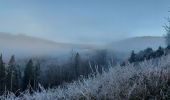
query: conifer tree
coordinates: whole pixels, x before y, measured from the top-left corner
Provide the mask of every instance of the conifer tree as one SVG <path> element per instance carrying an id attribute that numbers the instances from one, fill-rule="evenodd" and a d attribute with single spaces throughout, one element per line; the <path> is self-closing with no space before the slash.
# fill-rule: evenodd
<path id="1" fill-rule="evenodd" d="M 4 93 L 6 89 L 5 87 L 6 87 L 5 81 L 6 79 L 6 74 L 5 65 L 2 58 L 2 53 L 0 56 L 0 94 Z"/>
<path id="2" fill-rule="evenodd" d="M 80 57 L 79 53 L 76 53 L 75 57 L 75 61 L 74 65 L 75 69 L 75 75 L 77 78 L 79 74 L 80 62 Z"/>
<path id="3" fill-rule="evenodd" d="M 129 59 L 130 64 L 131 63 L 136 61 L 136 55 L 134 51 L 135 50 L 133 50 Z"/>
<path id="4" fill-rule="evenodd" d="M 40 63 L 38 61 L 36 65 L 35 64 L 34 77 L 34 87 L 33 87 L 36 91 L 38 88 L 39 81 L 40 73 Z"/>
<path id="5" fill-rule="evenodd" d="M 15 56 L 13 55 L 10 60 L 8 64 L 7 77 L 6 83 L 7 85 L 7 89 L 11 91 L 12 92 L 16 92 L 20 87 L 20 83 L 19 85 L 20 81 L 19 83 L 20 78 L 19 80 L 20 77 L 19 74 L 20 76 L 19 67 L 16 63 L 15 60 Z"/>
<path id="6" fill-rule="evenodd" d="M 30 89 L 31 90 L 34 85 L 34 75 L 33 71 L 34 71 L 33 61 L 30 59 L 26 65 L 25 71 L 24 72 L 23 85 L 23 89 Z"/>

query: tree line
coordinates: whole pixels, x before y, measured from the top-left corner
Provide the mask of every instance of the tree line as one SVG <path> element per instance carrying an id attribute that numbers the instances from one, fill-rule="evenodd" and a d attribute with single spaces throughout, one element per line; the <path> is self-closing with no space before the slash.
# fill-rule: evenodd
<path id="1" fill-rule="evenodd" d="M 135 53 L 134 50 L 132 51 L 130 56 L 128 60 L 130 63 L 138 62 L 142 61 L 156 58 L 160 57 L 164 55 L 166 55 L 170 53 L 170 18 L 167 18 L 168 24 L 165 25 L 164 28 L 166 32 L 165 41 L 165 42 L 167 45 L 167 47 L 166 48 L 162 48 L 161 46 L 156 50 L 155 51 L 151 48 L 147 48 L 144 50 L 139 51 L 141 52 Z"/>
<path id="2" fill-rule="evenodd" d="M 144 50 L 142 50 L 137 53 L 136 54 L 133 50 L 128 60 L 130 63 L 139 62 L 146 60 L 153 59 L 160 57 L 164 55 L 167 55 L 168 54 L 170 50 L 170 46 L 168 46 L 165 48 L 160 47 L 156 50 L 151 49 L 153 48 L 148 48 Z"/>
<path id="3" fill-rule="evenodd" d="M 39 64 L 36 64 L 34 65 L 32 60 L 30 59 L 26 65 L 25 68 L 25 70 L 23 76 L 20 68 L 20 66 L 16 63 L 15 58 L 14 54 L 9 61 L 8 63 L 4 63 L 2 56 L 2 54 L 1 53 L 0 60 L 0 94 L 3 94 L 8 92 L 8 91 L 12 92 L 16 94 L 20 94 L 18 93 L 26 89 L 30 89 L 30 91 L 38 88 L 38 76 L 40 69 L 38 68 L 40 68 Z"/>
<path id="4" fill-rule="evenodd" d="M 87 77 L 92 73 L 102 73 L 103 70 L 107 70 L 109 68 L 108 65 L 109 62 L 114 62 L 111 64 L 116 64 L 116 60 L 118 60 L 114 57 L 113 56 L 115 55 L 110 55 L 110 53 L 106 50 L 97 50 L 96 52 L 85 58 L 84 56 L 77 52 L 73 53 L 68 61 L 66 61 L 62 64 L 58 65 L 49 64 L 47 67 L 49 68 L 43 73 L 46 73 L 46 75 L 43 75 L 45 76 L 47 80 L 42 82 L 46 88 L 51 87 L 52 87 L 63 84 L 69 82 L 73 82 L 71 81 L 76 80 L 82 77 L 86 78 Z M 41 77 L 45 78 L 43 76 Z M 113 59 L 110 58 L 112 57 Z"/>
<path id="5" fill-rule="evenodd" d="M 107 60 L 107 56 L 108 54 L 106 50 L 100 50 L 92 57 L 87 59 L 83 58 L 78 52 L 74 53 L 71 58 L 67 61 L 59 65 L 59 64 L 52 65 L 46 66 L 48 70 L 44 71 L 42 70 L 42 66 L 43 66 L 41 61 L 31 59 L 27 61 L 24 65 L 17 64 L 16 61 L 14 54 L 10 59 L 8 63 L 5 63 L 3 60 L 2 53 L 0 56 L 0 95 L 5 94 L 10 91 L 18 95 L 23 91 L 28 90 L 31 92 L 40 90 L 39 88 L 39 84 L 46 88 L 50 88 L 66 83 L 71 82 L 74 80 L 76 80 L 82 76 L 84 77 L 88 77 L 91 73 L 99 72 L 101 73 L 103 69 L 107 69 L 109 67 L 106 67 L 108 63 Z"/>

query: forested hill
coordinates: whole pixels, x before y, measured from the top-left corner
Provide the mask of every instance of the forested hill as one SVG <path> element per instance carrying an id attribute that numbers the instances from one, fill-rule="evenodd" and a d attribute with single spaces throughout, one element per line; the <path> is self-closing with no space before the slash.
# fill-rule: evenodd
<path id="1" fill-rule="evenodd" d="M 108 45 L 107 44 L 107 48 L 111 48 L 117 51 L 127 52 L 131 52 L 133 50 L 137 52 L 141 50 L 143 50 L 149 47 L 153 49 L 154 50 L 156 50 L 159 46 L 164 47 L 166 46 L 165 42 L 165 38 L 164 37 L 148 36 L 144 36 L 142 37 L 137 37 L 125 39 L 120 41 L 114 42 Z"/>
<path id="2" fill-rule="evenodd" d="M 14 34 L 0 32 L 0 52 L 7 56 L 12 56 L 10 55 L 14 54 L 18 57 L 23 56 L 36 56 L 53 55 L 57 55 L 62 53 L 69 52 L 73 49 L 80 49 L 84 50 L 86 49 L 90 49 L 94 46 L 87 45 L 83 45 L 67 43 L 54 42 L 54 41 L 44 39 L 33 37 L 20 34 L 18 35 L 12 35 Z"/>

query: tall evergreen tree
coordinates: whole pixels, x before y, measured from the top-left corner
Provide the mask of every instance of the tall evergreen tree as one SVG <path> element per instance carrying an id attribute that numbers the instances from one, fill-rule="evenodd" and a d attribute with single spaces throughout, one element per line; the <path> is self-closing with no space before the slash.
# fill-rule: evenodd
<path id="1" fill-rule="evenodd" d="M 78 77 L 79 73 L 80 65 L 80 57 L 79 53 L 76 53 L 75 58 L 74 66 L 75 72 L 75 77 Z"/>
<path id="2" fill-rule="evenodd" d="M 36 91 L 38 88 L 38 87 L 40 76 L 40 63 L 38 61 L 36 65 L 35 64 L 34 77 L 34 85 L 33 87 Z"/>
<path id="3" fill-rule="evenodd" d="M 19 69 L 19 65 L 18 67 L 15 61 L 15 56 L 13 55 L 10 60 L 8 64 L 7 77 L 6 83 L 7 85 L 7 89 L 11 91 L 12 92 L 16 92 L 20 87 L 20 83 L 19 85 L 20 81 L 19 83 L 20 80 L 19 78 L 20 78 L 19 74 L 20 76 L 19 72 L 20 74 Z"/>
<path id="4" fill-rule="evenodd" d="M 6 72 L 5 65 L 2 58 L 2 53 L 0 56 L 0 94 L 4 93 L 6 89 L 6 83 L 5 85 L 6 76 Z"/>
<path id="5" fill-rule="evenodd" d="M 34 71 L 33 73 L 34 70 L 33 61 L 30 59 L 26 65 L 25 71 L 24 72 L 23 85 L 23 89 L 30 89 L 31 90 L 34 85 Z"/>
<path id="6" fill-rule="evenodd" d="M 135 50 L 133 50 L 129 59 L 130 64 L 131 63 L 136 61 L 136 55 L 134 51 Z"/>

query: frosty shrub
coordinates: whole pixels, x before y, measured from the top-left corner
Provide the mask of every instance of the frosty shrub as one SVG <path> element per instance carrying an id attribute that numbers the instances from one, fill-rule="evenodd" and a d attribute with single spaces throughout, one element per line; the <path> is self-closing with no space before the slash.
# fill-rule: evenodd
<path id="1" fill-rule="evenodd" d="M 33 94 L 29 94 L 29 92 L 25 92 L 21 94 L 23 95 L 17 97 L 11 93 L 7 95 L 1 96 L 0 99 L 13 100 L 129 100 L 139 100 L 152 99 L 157 100 L 166 99 L 170 99 L 170 55 L 168 55 L 160 58 L 142 62 L 138 64 L 128 64 L 125 66 L 119 66 L 119 65 L 111 67 L 108 72 L 104 72 L 101 74 L 94 75 L 90 77 L 87 79 L 81 79 L 72 83 L 64 85 L 65 86 L 60 86 L 54 89 L 49 89 L 45 90 L 40 85 L 41 91 L 42 92 L 34 92 Z"/>

